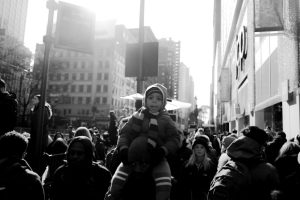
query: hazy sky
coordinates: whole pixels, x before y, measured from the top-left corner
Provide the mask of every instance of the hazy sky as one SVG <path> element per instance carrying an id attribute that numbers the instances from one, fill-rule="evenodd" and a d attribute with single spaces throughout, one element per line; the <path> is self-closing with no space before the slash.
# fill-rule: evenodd
<path id="1" fill-rule="evenodd" d="M 181 41 L 181 56 L 180 61 L 190 68 L 190 72 L 194 78 L 195 86 L 195 95 L 198 99 L 198 106 L 205 105 L 209 105 L 212 62 L 212 40 L 213 4 L 213 0 L 145 0 L 145 9 L 144 26 L 150 26 L 153 32 L 158 39 L 163 38 L 171 38 L 175 41 Z M 98 19 L 102 20 L 109 19 L 116 19 L 117 24 L 123 24 L 128 28 L 139 28 L 139 14 L 140 0 L 64 0 L 67 2 L 87 7 L 95 11 Z M 29 0 L 25 39 L 25 45 L 33 51 L 36 43 L 42 43 L 42 38 L 46 33 L 48 10 L 46 7 L 46 0 Z"/>

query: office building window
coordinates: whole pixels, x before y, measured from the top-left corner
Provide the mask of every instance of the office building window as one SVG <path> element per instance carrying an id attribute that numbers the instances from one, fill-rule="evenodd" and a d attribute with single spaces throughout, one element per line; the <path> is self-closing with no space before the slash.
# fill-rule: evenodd
<path id="1" fill-rule="evenodd" d="M 102 99 L 102 103 L 105 104 L 107 104 L 107 97 L 103 97 Z"/>
<path id="2" fill-rule="evenodd" d="M 104 75 L 104 80 L 108 80 L 109 76 L 108 72 L 107 74 L 106 72 Z"/>
<path id="3" fill-rule="evenodd" d="M 70 74 L 66 73 L 64 75 L 64 80 L 67 81 L 69 80 L 69 75 Z"/>
<path id="4" fill-rule="evenodd" d="M 72 73 L 72 80 L 76 80 L 76 73 Z"/>
<path id="5" fill-rule="evenodd" d="M 83 99 L 82 97 L 78 97 L 78 104 L 82 104 L 83 102 L 82 103 Z"/>
<path id="6" fill-rule="evenodd" d="M 80 73 L 80 80 L 84 80 L 84 73 Z"/>
<path id="7" fill-rule="evenodd" d="M 96 92 L 101 92 L 101 85 L 97 85 L 96 88 Z"/>
<path id="8" fill-rule="evenodd" d="M 91 98 L 90 97 L 86 97 L 86 104 L 90 104 L 91 102 Z"/>
<path id="9" fill-rule="evenodd" d="M 83 92 L 85 90 L 83 88 L 85 87 L 83 85 L 79 85 L 79 92 Z"/>
<path id="10" fill-rule="evenodd" d="M 100 97 L 96 97 L 95 100 L 95 104 L 100 104 Z"/>
<path id="11" fill-rule="evenodd" d="M 90 93 L 91 91 L 92 86 L 91 85 L 87 85 L 87 92 Z"/>
<path id="12" fill-rule="evenodd" d="M 71 85 L 71 92 L 76 92 L 76 85 Z"/>
<path id="13" fill-rule="evenodd" d="M 97 76 L 97 80 L 101 80 L 102 78 L 102 73 L 98 73 Z"/>
<path id="14" fill-rule="evenodd" d="M 103 92 L 107 93 L 108 91 L 108 85 L 104 85 Z"/>
<path id="15" fill-rule="evenodd" d="M 92 79 L 92 73 L 88 73 L 88 80 L 91 81 L 92 81 L 93 77 Z"/>

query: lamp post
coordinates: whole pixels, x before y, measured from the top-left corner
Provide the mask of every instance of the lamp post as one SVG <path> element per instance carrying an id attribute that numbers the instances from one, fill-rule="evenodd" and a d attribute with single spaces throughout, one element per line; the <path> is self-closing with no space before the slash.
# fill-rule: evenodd
<path id="1" fill-rule="evenodd" d="M 144 35 L 144 8 L 145 0 L 140 0 L 140 9 L 139 26 L 139 71 L 137 79 L 137 93 L 140 93 L 140 95 L 143 91 L 143 53 Z"/>

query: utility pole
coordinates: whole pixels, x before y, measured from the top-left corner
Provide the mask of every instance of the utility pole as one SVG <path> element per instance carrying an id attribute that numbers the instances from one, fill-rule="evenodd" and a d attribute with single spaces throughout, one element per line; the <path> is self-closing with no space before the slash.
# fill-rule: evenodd
<path id="1" fill-rule="evenodd" d="M 41 92 L 41 98 L 39 103 L 40 105 L 40 109 L 38 121 L 38 125 L 37 140 L 35 145 L 34 164 L 37 169 L 40 170 L 41 165 L 41 161 L 42 155 L 45 150 L 47 143 L 48 139 L 48 135 L 44 132 L 44 124 L 45 102 L 47 82 L 49 65 L 49 60 L 50 50 L 53 43 L 53 39 L 52 34 L 53 23 L 54 11 L 56 10 L 57 6 L 55 0 L 48 0 L 47 4 L 47 8 L 49 9 L 48 19 L 47 30 L 46 36 L 44 36 L 43 41 L 45 45 L 44 53 L 44 57 L 42 73 Z"/>
<path id="2" fill-rule="evenodd" d="M 139 26 L 139 71 L 137 79 L 137 93 L 138 93 L 142 94 L 143 90 L 143 70 L 143 54 L 144 34 L 144 8 L 145 0 L 140 0 L 140 9 Z"/>

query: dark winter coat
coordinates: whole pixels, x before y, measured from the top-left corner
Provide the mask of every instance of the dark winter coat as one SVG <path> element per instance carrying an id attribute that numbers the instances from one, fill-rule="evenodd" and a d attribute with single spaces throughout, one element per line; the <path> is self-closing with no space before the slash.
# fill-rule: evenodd
<path id="1" fill-rule="evenodd" d="M 11 95 L 7 92 L 1 93 L 0 91 L 0 135 L 6 134 L 5 133 L 13 130 L 17 122 L 17 111 L 18 103 L 16 99 Z"/>
<path id="2" fill-rule="evenodd" d="M 209 169 L 205 170 L 204 170 L 203 166 L 198 168 L 195 164 L 191 165 L 185 166 L 183 170 L 181 179 L 179 181 L 180 187 L 182 192 L 180 198 L 180 199 L 185 200 L 206 200 L 207 198 L 207 194 L 209 190 L 210 184 L 216 172 L 216 166 L 214 162 L 210 161 L 210 165 Z"/>
<path id="3" fill-rule="evenodd" d="M 267 162 L 263 159 L 261 145 L 251 138 L 243 136 L 236 140 L 228 147 L 227 152 L 228 156 L 233 160 L 239 161 L 245 164 L 249 168 L 251 175 L 251 185 L 249 185 L 250 194 L 253 195 L 247 199 L 263 200 L 267 200 L 271 198 L 270 193 L 274 190 L 279 188 L 279 176 L 277 171 L 275 167 L 271 164 Z"/>
<path id="4" fill-rule="evenodd" d="M 25 160 L 20 160 L 12 158 L 4 159 L 0 160 L 0 199 L 3 200 L 7 199 L 14 200 L 25 199 L 29 199 L 44 200 L 44 192 L 42 184 L 39 177 L 36 173 L 32 171 L 30 167 Z"/>
<path id="5" fill-rule="evenodd" d="M 67 165 L 62 166 L 54 173 L 53 192 L 54 200 L 64 200 L 68 199 L 77 200 L 83 200 L 81 199 L 89 200 L 104 199 L 105 194 L 107 191 L 110 184 L 111 176 L 110 172 L 104 167 L 94 162 L 91 167 L 84 169 L 80 169 L 80 171 L 74 170 Z"/>

